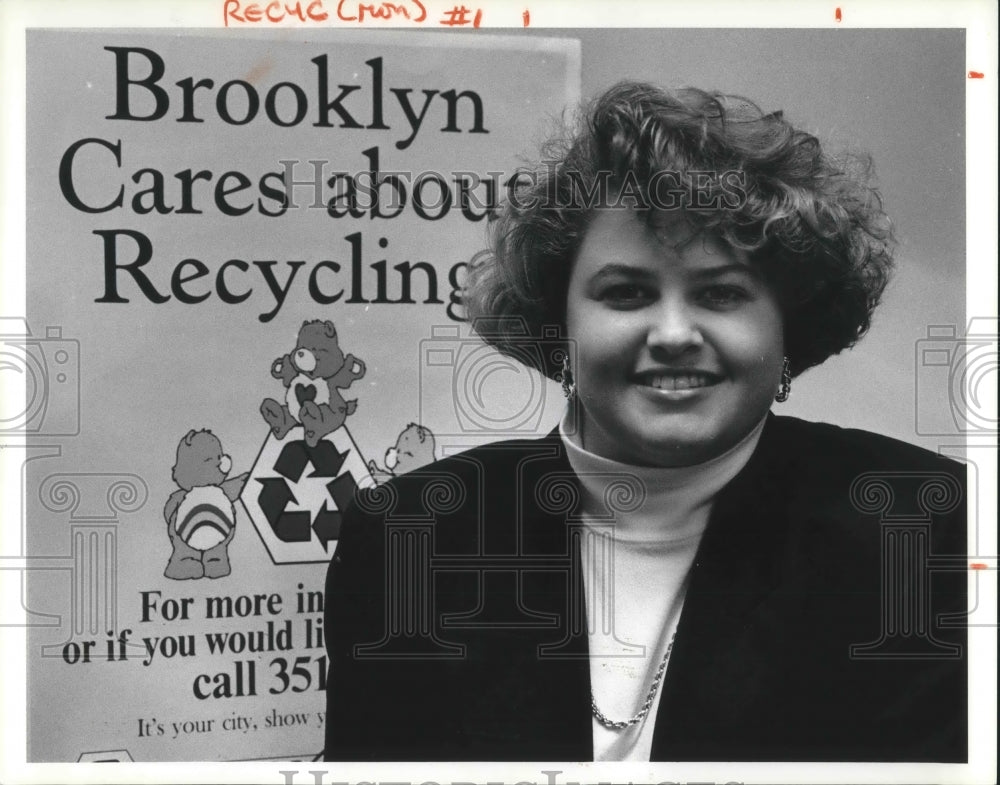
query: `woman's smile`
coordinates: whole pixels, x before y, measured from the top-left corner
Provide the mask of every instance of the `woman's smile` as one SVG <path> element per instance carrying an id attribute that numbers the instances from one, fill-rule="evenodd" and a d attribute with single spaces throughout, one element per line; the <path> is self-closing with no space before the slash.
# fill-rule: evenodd
<path id="1" fill-rule="evenodd" d="M 638 373 L 633 377 L 636 384 L 664 392 L 681 392 L 690 391 L 715 385 L 721 382 L 721 377 L 713 373 L 697 370 L 669 370 L 667 371 L 643 371 Z"/>

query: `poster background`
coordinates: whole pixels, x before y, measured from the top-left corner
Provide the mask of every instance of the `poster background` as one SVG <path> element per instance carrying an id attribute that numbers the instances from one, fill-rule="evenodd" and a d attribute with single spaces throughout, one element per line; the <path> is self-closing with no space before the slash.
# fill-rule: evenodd
<path id="1" fill-rule="evenodd" d="M 29 760 L 71 760 L 103 750 L 140 760 L 217 760 L 320 755 L 326 660 L 321 641 L 322 593 L 326 567 L 337 543 L 262 541 L 271 526 L 260 514 L 269 481 L 276 480 L 307 508 L 308 487 L 287 484 L 274 472 L 279 452 L 268 447 L 243 491 L 246 507 L 237 502 L 236 534 L 228 549 L 233 574 L 213 579 L 176 581 L 163 576 L 171 550 L 162 511 L 175 486 L 171 476 L 179 440 L 191 429 L 210 428 L 233 461 L 232 477 L 253 468 L 270 432 L 258 409 L 265 397 L 284 402 L 286 390 L 269 372 L 275 359 L 293 351 L 303 320 L 333 320 L 341 350 L 365 362 L 366 374 L 342 393 L 358 407 L 345 423 L 358 456 L 347 458 L 357 485 L 372 484 L 362 467 L 382 457 L 408 423 L 419 422 L 438 434 L 440 455 L 452 433 L 459 443 L 489 438 L 456 426 L 451 392 L 457 368 L 422 365 L 427 350 L 461 352 L 471 340 L 448 315 L 451 270 L 482 247 L 486 208 L 472 203 L 469 220 L 461 211 L 455 173 L 513 172 L 520 147 L 578 94 L 578 46 L 575 42 L 376 33 L 349 37 L 337 30 L 270 38 L 159 34 L 136 31 L 30 31 L 28 39 L 28 323 L 37 334 L 56 324 L 62 335 L 41 340 L 54 378 L 59 340 L 79 342 L 79 402 L 73 396 L 74 375 L 49 387 L 53 400 L 39 427 L 42 436 L 79 406 L 79 432 L 65 439 L 61 457 L 29 463 L 27 542 L 29 556 L 65 554 L 73 569 L 34 571 L 28 580 L 28 608 L 61 624 L 33 627 L 29 636 Z M 177 264 L 194 257 L 212 272 L 187 288 L 205 301 L 153 303 L 128 273 L 117 273 L 117 293 L 129 302 L 108 302 L 104 263 L 109 231 L 140 231 L 153 249 L 142 271 L 164 297 Z M 166 114 L 159 120 L 108 119 L 124 108 L 116 101 L 118 60 L 107 47 L 143 49 L 163 59 Z M 372 148 L 378 149 L 380 178 L 399 172 L 408 195 L 402 208 L 388 202 L 393 188 L 381 188 L 378 218 L 366 195 L 358 196 L 359 217 L 334 217 L 325 208 L 341 187 L 328 184 L 338 171 L 357 179 L 368 172 Z M 280 309 L 256 267 L 230 269 L 228 287 L 252 293 L 242 304 L 224 303 L 213 286 L 215 271 L 232 258 L 276 262 L 269 270 L 290 289 Z M 285 128 L 265 118 L 265 95 L 278 83 L 298 84 L 309 106 L 301 123 Z M 82 138 L 120 144 L 120 168 L 112 151 L 91 142 L 72 158 L 72 187 L 92 211 L 124 195 L 123 207 L 94 214 L 70 205 L 61 172 L 65 151 Z M 208 619 L 212 597 L 281 596 L 281 610 Z M 378 303 L 378 262 L 384 258 L 387 301 L 402 298 L 399 263 L 420 261 L 437 271 L 433 288 L 425 268 L 411 274 L 411 303 Z M 272 217 L 279 203 L 255 184 L 269 171 L 285 177 L 282 161 L 293 161 L 288 211 Z M 249 112 L 245 85 L 224 93 L 222 85 L 238 78 L 260 93 L 259 114 L 242 126 L 222 120 L 215 97 L 226 94 L 233 118 Z M 227 201 L 249 212 L 231 217 L 216 207 L 215 186 L 231 170 L 253 184 Z M 254 653 L 238 639 L 227 652 L 211 654 L 208 635 L 265 633 L 267 651 Z M 132 200 L 156 180 L 147 167 L 162 172 L 164 210 L 140 214 Z M 176 81 L 212 79 L 192 104 L 199 123 L 177 122 L 186 108 Z M 195 215 L 179 213 L 184 198 L 176 172 L 211 171 L 211 180 L 191 187 Z M 148 87 L 129 86 L 129 113 L 150 118 L 156 105 Z M 98 723 L 66 723 L 64 702 L 102 706 Z M 321 103 L 337 98 L 343 84 L 357 86 L 342 103 L 347 119 L 330 110 L 330 127 L 317 127 Z M 335 262 L 314 279 L 326 294 L 344 293 L 334 305 L 310 297 L 306 276 L 325 259 Z M 422 175 L 438 177 L 450 187 L 450 209 L 437 183 L 423 189 L 425 218 L 418 214 L 415 191 Z M 457 98 L 453 125 L 442 93 L 452 89 L 481 96 L 483 133 L 471 97 Z M 128 54 L 128 79 L 138 82 L 150 73 L 152 54 Z M 290 123 L 296 109 L 289 87 L 277 93 L 276 116 Z M 135 260 L 138 245 L 131 235 L 114 239 L 120 265 Z M 106 642 L 126 630 L 133 644 L 108 661 Z M 415 133 L 399 101 L 403 94 L 424 120 Z M 316 57 L 324 55 L 329 85 L 322 91 Z M 96 641 L 92 661 L 78 651 L 87 639 Z M 174 616 L 169 601 L 192 601 Z M 291 277 L 288 260 L 305 262 Z M 522 68 L 537 78 L 522 84 Z M 486 202 L 484 185 L 471 193 Z"/>
<path id="2" fill-rule="evenodd" d="M 900 257 L 900 273 L 870 338 L 845 359 L 844 373 L 833 373 L 834 364 L 817 370 L 798 382 L 787 410 L 844 423 L 858 423 L 858 418 L 867 418 L 866 427 L 886 432 L 890 422 L 905 423 L 901 437 L 917 441 L 912 424 L 914 376 L 898 369 L 915 369 L 912 339 L 889 341 L 899 350 L 879 355 L 875 348 L 894 296 L 898 299 L 898 314 L 914 324 L 916 340 L 924 336 L 927 323 L 951 323 L 955 309 L 938 307 L 942 297 L 948 301 L 948 288 L 937 286 L 950 276 L 938 273 L 939 264 L 947 264 L 947 257 L 960 258 L 963 233 L 957 224 L 942 219 L 959 203 L 950 198 L 955 190 L 936 191 L 939 175 L 948 180 L 956 172 L 951 164 L 937 166 L 938 161 L 964 158 L 961 145 L 961 110 L 956 116 L 939 108 L 941 99 L 949 106 L 944 90 L 936 90 L 910 74 L 922 74 L 920 63 L 934 58 L 937 49 L 932 47 L 904 56 L 905 47 L 879 45 L 895 35 L 935 35 L 926 31 L 852 31 L 845 28 L 832 31 L 660 31 L 589 30 L 580 32 L 584 43 L 584 95 L 591 94 L 593 85 L 610 84 L 621 72 L 661 80 L 659 63 L 674 57 L 672 71 L 679 73 L 686 68 L 694 77 L 675 81 L 711 86 L 701 75 L 717 68 L 723 69 L 714 85 L 738 92 L 745 92 L 765 106 L 783 106 L 793 119 L 802 118 L 808 125 L 813 116 L 808 109 L 793 113 L 791 95 L 805 107 L 813 103 L 826 106 L 825 123 L 816 120 L 817 132 L 836 136 L 847 127 L 842 117 L 860 100 L 867 109 L 850 113 L 857 126 L 875 126 L 879 131 L 871 141 L 853 133 L 848 127 L 845 136 L 873 152 L 884 184 L 893 174 L 879 148 L 899 155 L 918 164 L 909 168 L 909 176 L 901 180 L 897 195 L 920 209 L 910 213 L 909 224 L 923 240 L 920 244 L 908 241 L 903 226 L 906 219 L 894 206 L 887 191 L 888 208 L 900 224 L 905 245 Z M 987 313 L 995 313 L 995 301 L 981 296 L 992 290 L 990 276 L 995 247 L 988 238 L 995 211 L 974 203 L 975 212 L 988 218 L 973 233 L 981 241 L 971 247 L 986 254 L 968 259 L 980 284 L 985 273 L 985 287 L 970 283 L 970 302 L 987 303 Z M 756 771 L 759 781 L 803 781 L 801 769 L 759 769 L 743 766 L 715 771 L 728 771 L 734 776 L 751 782 Z M 917 266 L 918 282 L 912 287 L 920 307 L 910 309 L 910 300 L 896 293 L 909 273 L 905 268 L 905 252 L 913 248 L 923 256 L 925 263 Z M 995 176 L 989 175 L 995 166 L 974 166 L 975 180 L 983 182 L 985 201 L 995 200 Z M 965 80 L 963 56 L 950 54 L 961 75 L 943 76 L 961 97 L 969 87 Z M 876 110 L 905 107 L 908 100 L 914 111 L 901 113 L 916 125 L 894 127 L 882 118 L 899 115 Z M 847 33 L 868 37 L 868 46 L 847 47 L 848 55 L 838 61 L 837 54 L 848 39 Z M 995 54 L 984 58 L 981 47 L 971 50 L 969 68 L 995 62 Z M 755 24 L 762 23 L 757 9 L 750 8 L 744 17 L 733 16 L 734 21 Z M 892 781 L 920 780 L 920 773 L 899 773 L 893 768 Z M 846 396 L 853 402 L 840 408 L 837 418 L 830 415 L 836 403 Z M 848 9 L 847 21 L 852 23 L 864 18 L 859 9 Z M 811 44 L 798 46 L 786 43 L 797 36 L 811 37 Z M 690 14 L 671 14 L 670 22 L 676 24 L 691 20 Z M 897 17 L 884 9 L 879 24 L 892 24 Z M 825 6 L 814 23 L 829 24 L 829 10 Z M 808 17 L 781 16 L 795 24 L 810 24 Z M 975 147 L 979 161 L 985 150 L 995 150 L 995 143 Z M 827 768 L 826 775 L 844 779 L 851 774 Z M 951 158 L 938 150 L 951 150 L 952 135 L 959 140 Z M 855 361 L 871 351 L 871 359 L 858 370 Z M 807 407 L 806 390 L 816 409 L 796 409 L 790 407 Z M 908 140 L 918 138 L 933 146 L 910 145 Z M 986 107 L 986 115 L 990 122 L 975 131 L 993 125 L 993 113 Z M 937 24 L 952 24 L 952 19 L 936 15 Z M 915 23 L 928 18 L 918 13 L 906 20 Z M 884 79 L 894 88 L 883 93 L 879 88 Z M 981 29 L 975 29 L 972 37 L 982 43 Z M 770 103 L 763 99 L 772 92 L 778 99 Z M 691 58 L 681 62 L 680 51 L 687 51 Z M 952 253 L 932 254 L 929 249 L 943 249 Z M 755 77 L 761 82 L 739 87 Z M 884 65 L 867 72 L 868 64 Z M 744 48 L 726 48 L 740 41 Z M 933 227 L 933 231 L 920 231 L 921 226 Z M 870 770 L 863 777 L 870 781 L 873 775 Z M 941 241 L 948 236 L 959 243 Z M 819 382 L 829 370 L 826 384 Z M 685 41 L 691 42 L 691 50 L 685 50 Z M 933 129 L 926 136 L 922 131 L 925 127 Z M 974 112 L 985 108 L 981 101 Z M 669 39 L 670 48 L 661 43 Z M 888 383 L 895 378 L 899 386 Z"/>

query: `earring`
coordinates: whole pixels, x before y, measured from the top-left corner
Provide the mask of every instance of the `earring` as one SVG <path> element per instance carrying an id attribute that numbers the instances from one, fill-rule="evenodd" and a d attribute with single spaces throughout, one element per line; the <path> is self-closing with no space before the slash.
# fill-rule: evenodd
<path id="1" fill-rule="evenodd" d="M 570 399 L 575 395 L 576 385 L 573 375 L 568 355 L 565 355 L 563 359 L 560 377 L 563 392 L 566 398 Z"/>
<path id="2" fill-rule="evenodd" d="M 783 362 L 781 376 L 781 381 L 778 392 L 775 396 L 775 401 L 780 402 L 786 402 L 790 396 L 791 382 L 790 362 L 787 356 L 783 358 Z"/>

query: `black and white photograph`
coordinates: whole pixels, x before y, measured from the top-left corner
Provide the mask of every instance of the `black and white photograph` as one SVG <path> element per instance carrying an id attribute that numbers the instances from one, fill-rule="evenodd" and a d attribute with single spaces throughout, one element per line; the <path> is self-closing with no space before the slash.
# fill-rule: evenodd
<path id="1" fill-rule="evenodd" d="M 987 3 L 609 4 L 197 0 L 189 3 L 3 2 L 2 287 L 0 306 L 0 439 L 4 782 L 543 783 L 995 782 L 996 763 L 997 377 L 996 8 Z"/>

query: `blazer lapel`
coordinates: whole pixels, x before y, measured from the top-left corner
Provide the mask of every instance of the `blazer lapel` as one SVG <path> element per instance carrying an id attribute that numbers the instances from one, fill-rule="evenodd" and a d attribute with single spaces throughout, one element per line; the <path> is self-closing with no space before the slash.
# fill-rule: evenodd
<path id="1" fill-rule="evenodd" d="M 558 627 L 538 635 L 539 672 L 549 683 L 545 689 L 560 705 L 556 713 L 562 718 L 559 726 L 538 729 L 550 739 L 556 738 L 564 760 L 593 760 L 593 740 L 591 722 L 589 652 L 585 598 L 579 548 L 579 526 L 573 526 L 580 516 L 580 492 L 577 478 L 570 465 L 557 428 L 542 442 L 552 450 L 549 456 L 525 465 L 519 486 L 533 495 L 523 500 L 523 518 L 526 522 L 521 552 L 549 557 L 553 569 L 539 572 L 526 582 L 525 600 L 528 607 L 543 609 L 558 618 Z"/>
<path id="2" fill-rule="evenodd" d="M 758 664 L 748 655 L 747 638 L 755 617 L 766 612 L 768 599 L 772 597 L 781 580 L 781 561 L 788 527 L 782 449 L 770 416 L 752 458 L 736 478 L 719 493 L 693 565 L 671 660 L 663 683 L 652 748 L 652 760 L 712 760 L 714 750 L 700 748 L 693 740 L 704 738 L 704 727 L 730 726 L 740 714 L 740 707 L 755 705 L 761 697 L 757 692 L 760 682 L 752 671 Z"/>
<path id="3" fill-rule="evenodd" d="M 503 444 L 495 446 L 497 465 L 508 467 L 487 479 L 494 501 L 486 511 L 490 532 L 505 531 L 489 540 L 517 557 L 518 566 L 505 577 L 516 599 L 518 624 L 498 632 L 501 639 L 488 649 L 499 653 L 490 684 L 474 687 L 481 693 L 487 692 L 497 720 L 484 747 L 493 751 L 505 745 L 512 750 L 512 759 L 592 760 L 588 647 L 579 556 L 571 525 L 580 498 L 576 482 L 557 430 L 531 445 L 529 451 L 515 442 L 505 458 Z M 482 636 L 494 635 L 494 631 L 483 630 Z M 517 709 L 499 711 L 514 704 Z"/>

